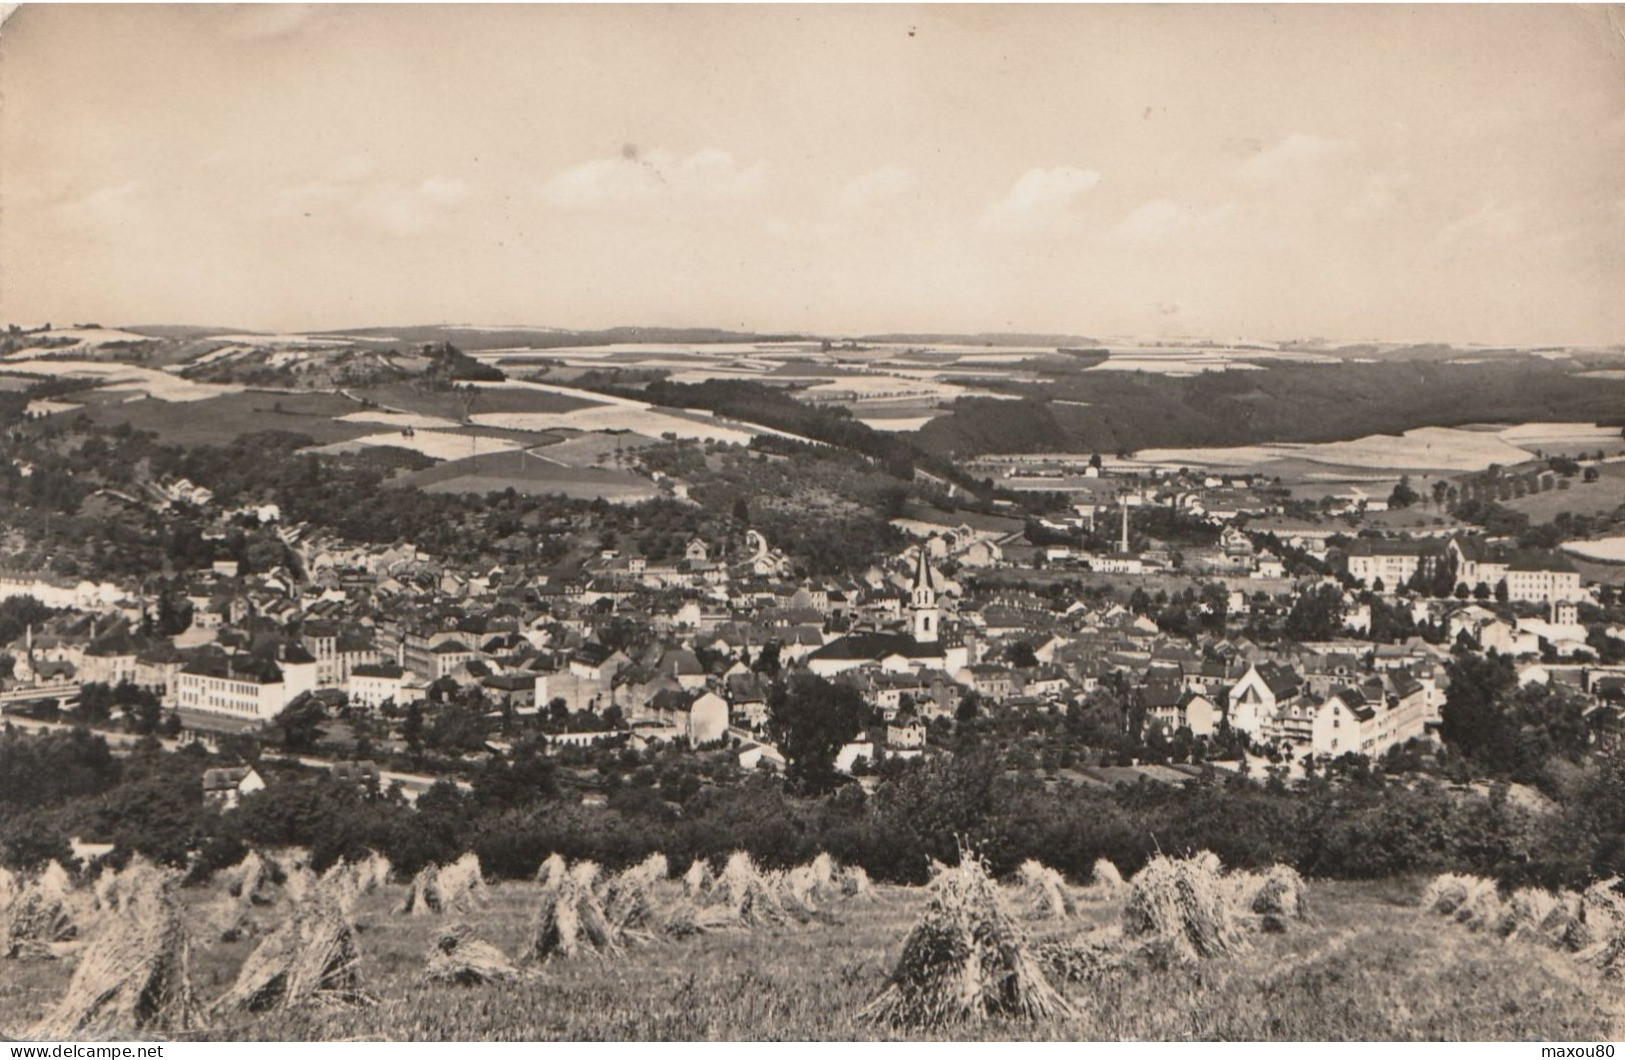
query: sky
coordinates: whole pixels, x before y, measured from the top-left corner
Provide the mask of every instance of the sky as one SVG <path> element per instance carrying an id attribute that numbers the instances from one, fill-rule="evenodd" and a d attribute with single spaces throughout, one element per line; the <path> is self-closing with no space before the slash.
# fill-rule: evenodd
<path id="1" fill-rule="evenodd" d="M 283 331 L 440 322 L 592 328 L 635 323 L 852 334 L 882 331 L 1039 331 L 1104 336 L 1625 344 L 1625 8 L 1547 6 L 390 6 L 23 5 L 0 31 L 0 322 L 196 323 Z"/>

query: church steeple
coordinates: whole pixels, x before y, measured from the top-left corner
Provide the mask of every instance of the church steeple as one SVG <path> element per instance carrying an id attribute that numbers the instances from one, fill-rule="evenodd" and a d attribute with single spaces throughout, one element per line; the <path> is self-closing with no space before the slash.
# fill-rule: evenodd
<path id="1" fill-rule="evenodd" d="M 940 613 L 937 601 L 936 577 L 929 563 L 927 547 L 921 544 L 917 553 L 917 562 L 911 591 L 910 608 L 913 637 L 918 643 L 934 643 L 939 639 Z"/>

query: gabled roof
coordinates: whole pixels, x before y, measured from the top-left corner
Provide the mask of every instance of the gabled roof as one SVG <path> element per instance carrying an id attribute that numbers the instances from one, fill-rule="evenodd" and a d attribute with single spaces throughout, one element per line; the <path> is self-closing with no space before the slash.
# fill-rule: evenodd
<path id="1" fill-rule="evenodd" d="M 1294 668 L 1271 661 L 1266 661 L 1256 665 L 1259 674 L 1274 695 L 1279 698 L 1293 693 L 1301 686 L 1302 680 Z"/>
<path id="2" fill-rule="evenodd" d="M 661 654 L 658 667 L 661 671 L 677 675 L 699 676 L 705 672 L 697 657 L 693 652 L 679 648 L 669 648 Z"/>
<path id="3" fill-rule="evenodd" d="M 808 658 L 812 660 L 878 660 L 891 655 L 900 655 L 907 658 L 941 658 L 945 648 L 940 644 L 919 644 L 913 637 L 903 634 L 875 632 L 859 632 L 843 636 L 811 653 Z"/>
<path id="4" fill-rule="evenodd" d="M 1351 556 L 1401 556 L 1418 557 L 1436 549 L 1425 542 L 1400 539 L 1359 538 L 1353 541 L 1347 546 L 1346 553 Z"/>
<path id="5" fill-rule="evenodd" d="M 202 788 L 206 792 L 235 790 L 249 775 L 256 773 L 252 766 L 212 768 L 205 770 L 202 779 Z"/>
<path id="6" fill-rule="evenodd" d="M 403 676 L 404 670 L 397 665 L 385 663 L 377 664 L 360 664 L 350 669 L 351 676 L 398 679 Z"/>
<path id="7" fill-rule="evenodd" d="M 243 654 L 228 656 L 223 653 L 209 653 L 195 656 L 191 662 L 184 666 L 182 672 L 189 674 L 263 684 L 274 684 L 283 681 L 283 673 L 272 661 Z"/>
<path id="8" fill-rule="evenodd" d="M 1558 553 L 1548 552 L 1521 552 L 1508 562 L 1509 571 L 1541 571 L 1559 573 L 1572 573 L 1576 570 L 1567 559 Z"/>
<path id="9" fill-rule="evenodd" d="M 128 629 L 122 625 L 93 640 L 85 649 L 85 655 L 108 657 L 134 655 L 137 649 Z"/>
<path id="10" fill-rule="evenodd" d="M 595 642 L 589 642 L 583 644 L 575 650 L 573 660 L 587 666 L 600 666 L 610 658 L 613 653 L 603 645 Z"/>
<path id="11" fill-rule="evenodd" d="M 1352 688 L 1344 687 L 1333 691 L 1326 701 L 1338 700 L 1359 720 L 1367 720 L 1375 715 L 1375 709 L 1360 690 Z"/>

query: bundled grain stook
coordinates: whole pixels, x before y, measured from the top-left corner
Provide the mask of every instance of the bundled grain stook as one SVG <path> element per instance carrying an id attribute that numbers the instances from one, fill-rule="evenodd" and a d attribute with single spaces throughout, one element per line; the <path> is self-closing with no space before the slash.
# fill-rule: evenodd
<path id="1" fill-rule="evenodd" d="M 1048 1019 L 1071 1016 L 1072 1008 L 1050 983 L 1015 918 L 1004 908 L 1000 894 L 979 857 L 966 853 L 957 869 L 941 871 L 931 883 L 925 906 L 906 939 L 900 957 L 884 988 L 859 1014 L 865 1021 L 899 1027 L 938 1027 L 999 1017 Z"/>
<path id="2" fill-rule="evenodd" d="M 624 936 L 628 932 L 647 932 L 656 927 L 660 918 L 654 899 L 654 888 L 669 875 L 669 865 L 664 855 L 657 853 L 611 877 L 603 888 L 602 901 L 606 916 L 616 932 Z"/>
<path id="3" fill-rule="evenodd" d="M 270 905 L 274 900 L 275 868 L 258 851 L 250 850 L 239 863 L 220 875 L 226 895 L 243 903 L 258 906 Z"/>
<path id="4" fill-rule="evenodd" d="M 1576 927 L 1584 918 L 1584 901 L 1580 895 L 1565 891 L 1555 894 L 1553 906 L 1545 911 L 1538 928 L 1539 939 L 1556 948 L 1568 948 L 1568 942 Z M 1533 909 L 1540 901 L 1527 898 L 1523 901 Z"/>
<path id="5" fill-rule="evenodd" d="M 1190 961 L 1232 953 L 1242 946 L 1242 937 L 1232 914 L 1226 886 L 1210 858 L 1175 859 L 1158 854 L 1132 878 L 1122 920 L 1124 936 L 1145 940 L 1168 961 Z"/>
<path id="6" fill-rule="evenodd" d="M 841 895 L 846 898 L 874 902 L 877 896 L 867 871 L 861 866 L 843 866 L 838 873 L 838 886 Z"/>
<path id="7" fill-rule="evenodd" d="M 482 867 L 476 854 L 470 851 L 439 871 L 437 883 L 440 901 L 446 912 L 456 915 L 466 915 L 485 903 L 487 893 Z"/>
<path id="8" fill-rule="evenodd" d="M 809 915 L 817 912 L 819 907 L 818 898 L 819 884 L 811 865 L 797 866 L 771 880 L 775 890 L 782 894 L 786 904 L 803 915 Z"/>
<path id="9" fill-rule="evenodd" d="M 306 900 L 318 886 L 320 881 L 315 872 L 307 865 L 297 865 L 283 871 L 283 889 L 285 897 L 291 902 L 300 903 Z"/>
<path id="10" fill-rule="evenodd" d="M 316 886 L 304 900 L 293 907 L 287 919 L 248 955 L 232 987 L 214 1004 L 215 1011 L 262 1012 L 312 1002 L 335 1004 L 360 1004 L 372 1002 L 362 989 L 354 926 L 339 899 Z"/>
<path id="11" fill-rule="evenodd" d="M 759 878 L 778 903 L 779 908 L 787 918 L 805 922 L 819 915 L 819 906 L 811 886 L 806 876 L 797 876 L 798 869 L 784 870 L 770 870 L 758 869 Z"/>
<path id="12" fill-rule="evenodd" d="M 1482 885 L 1483 881 L 1478 877 L 1449 873 L 1445 873 L 1434 877 L 1425 890 L 1421 899 L 1421 906 L 1432 913 L 1453 916 L 1474 889 Z"/>
<path id="13" fill-rule="evenodd" d="M 1446 873 L 1436 877 L 1424 892 L 1421 905 L 1433 913 L 1449 917 L 1473 930 L 1498 930 L 1506 915 L 1495 880 L 1478 876 Z"/>
<path id="14" fill-rule="evenodd" d="M 356 877 L 359 893 L 363 895 L 371 894 L 388 883 L 392 868 L 390 860 L 376 851 L 369 851 L 368 856 L 356 865 Z"/>
<path id="15" fill-rule="evenodd" d="M 33 1030 L 34 1037 L 52 1039 L 84 1037 L 87 1032 L 127 1034 L 134 1030 L 168 1032 L 191 1029 L 197 1022 L 189 976 L 189 945 L 184 912 L 176 894 L 180 874 L 134 864 L 126 870 L 118 911 L 110 926 L 83 954 L 62 1000 Z"/>
<path id="16" fill-rule="evenodd" d="M 785 892 L 793 904 L 808 913 L 816 913 L 820 902 L 840 896 L 842 891 L 838 868 L 833 857 L 822 851 L 809 862 L 791 869 L 785 876 Z"/>
<path id="17" fill-rule="evenodd" d="M 53 959 L 51 945 L 71 941 L 77 937 L 79 929 L 72 902 L 72 880 L 59 864 L 52 862 L 25 886 L 6 910 L 3 933 L 0 937 L 0 956 L 9 959 Z"/>
<path id="18" fill-rule="evenodd" d="M 608 920 L 596 889 L 599 868 L 595 863 L 583 860 L 570 868 L 555 885 L 541 893 L 541 904 L 533 923 L 522 960 L 526 962 L 540 961 L 553 956 L 572 957 L 585 950 L 606 955 L 620 952 L 620 942 L 612 924 Z"/>
<path id="19" fill-rule="evenodd" d="M 844 871 L 828 852 L 820 851 L 811 861 L 793 868 L 784 874 L 782 892 L 792 907 L 808 915 L 816 914 L 821 903 L 845 896 L 857 895 L 860 886 L 855 879 L 849 883 L 853 890 L 848 894 L 849 882 Z M 867 874 L 861 879 L 866 891 Z"/>
<path id="20" fill-rule="evenodd" d="M 1526 887 L 1513 891 L 1506 904 L 1506 910 L 1497 932 L 1506 937 L 1555 943 L 1562 938 L 1562 927 L 1566 927 L 1564 896 L 1540 888 Z M 1547 935 L 1548 924 L 1555 927 L 1561 924 L 1555 935 Z"/>
<path id="21" fill-rule="evenodd" d="M 1115 894 L 1122 891 L 1125 887 L 1125 881 L 1115 864 L 1106 858 L 1098 858 L 1092 866 L 1091 881 L 1091 886 L 1107 894 Z"/>
<path id="22" fill-rule="evenodd" d="M 1018 867 L 1018 886 L 1028 906 L 1028 915 L 1036 919 L 1055 919 L 1064 920 L 1078 914 L 1077 905 L 1064 879 L 1058 871 L 1043 864 L 1035 859 L 1028 859 Z"/>
<path id="23" fill-rule="evenodd" d="M 0 866 L 0 923 L 4 923 L 3 917 L 21 892 L 21 886 L 15 874 Z"/>
<path id="24" fill-rule="evenodd" d="M 1617 877 L 1595 882 L 1580 895 L 1580 916 L 1570 930 L 1569 945 L 1576 953 L 1576 958 L 1602 970 L 1612 979 L 1625 973 L 1625 897 L 1618 889 L 1621 882 Z"/>
<path id="25" fill-rule="evenodd" d="M 735 851 L 729 858 L 716 884 L 717 903 L 735 923 L 746 926 L 762 926 L 782 924 L 789 918 L 774 889 L 746 851 Z"/>
<path id="26" fill-rule="evenodd" d="M 535 878 L 537 883 L 545 889 L 555 888 L 561 884 L 568 873 L 568 867 L 565 858 L 557 852 L 552 852 L 542 863 L 539 867 Z"/>
<path id="27" fill-rule="evenodd" d="M 89 887 L 90 909 L 96 912 L 117 912 L 139 888 L 141 878 L 146 872 L 155 870 L 152 864 L 139 855 L 134 855 L 122 871 L 103 862 L 101 870 Z"/>
<path id="28" fill-rule="evenodd" d="M 363 891 L 362 869 L 360 864 L 354 864 L 342 859 L 330 866 L 319 878 L 317 884 L 325 895 L 338 902 L 347 916 L 353 916 L 355 907 Z"/>
<path id="29" fill-rule="evenodd" d="M 218 874 L 217 880 L 221 885 L 221 892 L 210 913 L 211 930 L 220 941 L 233 942 L 257 934 L 260 928 L 259 911 L 275 902 L 275 865 L 256 851 L 251 850 L 238 864 Z"/>
<path id="30" fill-rule="evenodd" d="M 431 946 L 423 977 L 426 982 L 472 986 L 493 983 L 520 981 L 529 977 L 529 973 L 519 968 L 496 946 L 478 937 L 473 928 L 464 921 L 447 926 L 439 932 Z"/>
<path id="31" fill-rule="evenodd" d="M 1500 896 L 1497 883 L 1493 880 L 1475 878 L 1473 883 L 1453 914 L 1455 920 L 1474 931 L 1496 931 L 1504 917 L 1504 904 Z"/>
<path id="32" fill-rule="evenodd" d="M 1247 906 L 1250 912 L 1260 917 L 1262 927 L 1267 931 L 1284 931 L 1291 920 L 1303 921 L 1309 918 L 1307 899 L 1307 884 L 1299 873 L 1289 866 L 1276 864 L 1269 867 L 1252 890 Z"/>
<path id="33" fill-rule="evenodd" d="M 681 878 L 681 898 L 666 907 L 660 927 L 663 934 L 675 938 L 686 937 L 714 929 L 723 929 L 740 926 L 730 907 L 722 903 L 724 896 L 718 881 L 708 862 L 701 858 L 695 858 Z"/>
<path id="34" fill-rule="evenodd" d="M 442 912 L 443 904 L 439 881 L 440 869 L 432 863 L 424 866 L 413 878 L 406 895 L 396 912 L 401 915 L 422 916 Z"/>
<path id="35" fill-rule="evenodd" d="M 92 908 L 97 912 L 116 911 L 125 896 L 121 891 L 118 870 L 105 865 L 91 886 Z"/>
<path id="36" fill-rule="evenodd" d="M 682 879 L 684 897 L 692 901 L 702 901 L 710 897 L 715 887 L 715 878 L 707 861 L 701 858 L 694 858 Z"/>

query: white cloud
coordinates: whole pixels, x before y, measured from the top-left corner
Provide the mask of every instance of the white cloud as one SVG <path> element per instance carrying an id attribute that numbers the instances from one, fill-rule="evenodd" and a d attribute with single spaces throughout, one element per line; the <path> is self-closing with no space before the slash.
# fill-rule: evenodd
<path id="1" fill-rule="evenodd" d="M 1266 185 L 1290 178 L 1308 168 L 1323 162 L 1352 152 L 1356 146 L 1353 140 L 1321 137 L 1305 134 L 1293 134 L 1278 143 L 1259 151 L 1238 165 L 1236 175 L 1249 184 Z"/>
<path id="2" fill-rule="evenodd" d="M 982 226 L 989 231 L 1010 235 L 1045 236 L 1059 235 L 1074 229 L 1081 219 L 1076 207 L 1103 178 L 1098 171 L 1067 167 L 1057 167 L 1051 169 L 1033 168 L 1018 178 L 1003 198 L 989 204 L 983 214 Z"/>
<path id="3" fill-rule="evenodd" d="M 858 176 L 846 184 L 836 196 L 834 207 L 835 212 L 843 214 L 857 213 L 876 205 L 907 195 L 918 186 L 918 175 L 908 167 L 888 165 Z"/>
<path id="4" fill-rule="evenodd" d="M 661 149 L 642 154 L 628 147 L 619 158 L 591 160 L 557 173 L 540 189 L 544 201 L 557 209 L 579 211 L 633 209 L 658 204 L 679 204 L 693 206 L 717 206 L 755 197 L 763 190 L 768 170 L 764 161 L 743 169 L 728 152 L 708 148 L 682 158 Z"/>
<path id="5" fill-rule="evenodd" d="M 1130 241 L 1154 241 L 1218 224 L 1232 215 L 1237 207 L 1231 202 L 1205 210 L 1183 205 L 1167 199 L 1155 199 L 1146 202 L 1127 215 L 1110 231 L 1113 237 Z"/>

